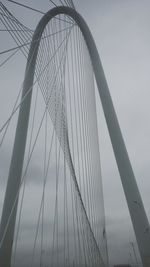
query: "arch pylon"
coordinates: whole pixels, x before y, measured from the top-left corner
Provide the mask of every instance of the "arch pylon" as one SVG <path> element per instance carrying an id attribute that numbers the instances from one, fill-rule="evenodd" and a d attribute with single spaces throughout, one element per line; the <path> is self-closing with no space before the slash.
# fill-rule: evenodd
<path id="1" fill-rule="evenodd" d="M 40 21 L 34 33 L 28 57 L 23 88 L 22 95 L 22 103 L 20 108 L 14 144 L 7 185 L 0 228 L 0 266 L 7 267 L 11 267 L 11 258 L 17 210 L 18 200 L 18 196 L 17 196 L 21 180 L 24 157 L 30 110 L 32 91 L 35 69 L 37 55 L 41 37 L 47 23 L 53 18 L 59 14 L 64 14 L 72 17 L 79 27 L 83 35 L 90 55 L 94 73 L 107 125 L 116 160 L 122 183 L 131 218 L 137 241 L 143 265 L 143 267 L 150 267 L 150 227 L 136 181 L 128 155 L 114 108 L 100 59 L 93 37 L 86 23 L 79 13 L 73 9 L 69 7 L 60 6 L 52 9 L 45 14 Z M 5 230 L 7 226 L 7 232 Z"/>

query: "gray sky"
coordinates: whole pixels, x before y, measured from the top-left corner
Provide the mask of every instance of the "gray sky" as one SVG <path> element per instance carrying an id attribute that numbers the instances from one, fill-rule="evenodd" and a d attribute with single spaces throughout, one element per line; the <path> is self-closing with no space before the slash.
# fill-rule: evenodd
<path id="1" fill-rule="evenodd" d="M 149 31 L 150 25 L 150 0 L 95 0 L 91 1 L 87 0 L 74 0 L 77 9 L 83 16 L 86 20 L 90 28 L 96 43 L 102 62 L 104 70 L 111 94 L 118 117 L 127 148 L 135 174 L 149 220 L 150 220 L 150 205 L 149 197 L 150 183 L 149 178 L 150 168 L 149 159 L 150 143 L 149 139 L 150 133 L 149 117 L 150 113 L 149 97 L 150 77 L 149 73 L 150 65 L 150 55 L 149 51 L 150 43 Z M 133 252 L 129 242 L 135 242 L 135 239 L 124 195 L 120 179 L 116 165 L 106 127 L 104 118 L 99 100 L 97 100 L 97 113 L 99 129 L 102 174 L 104 189 L 104 195 L 107 231 L 108 237 L 108 247 L 110 263 L 122 263 L 130 261 L 134 262 Z M 30 12 L 11 5 L 3 1 L 14 13 L 17 17 L 29 26 L 34 28 L 40 17 L 39 15 L 32 16 Z M 23 3 L 32 5 L 45 11 L 48 7 L 48 1 L 30 1 L 24 0 Z M 20 68 L 24 69 L 24 63 L 21 59 L 18 71 L 21 72 Z M 13 71 L 11 68 L 8 75 L 13 76 Z M 17 86 L 18 81 L 14 79 Z M 129 253 L 133 254 L 131 259 Z M 6 91 L 8 85 L 6 84 Z"/>

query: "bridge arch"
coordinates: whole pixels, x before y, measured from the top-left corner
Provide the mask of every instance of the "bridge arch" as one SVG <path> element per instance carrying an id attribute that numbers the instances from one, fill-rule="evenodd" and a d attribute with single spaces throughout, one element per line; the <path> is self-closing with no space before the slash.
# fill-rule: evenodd
<path id="1" fill-rule="evenodd" d="M 37 54 L 42 34 L 47 24 L 51 19 L 60 14 L 64 14 L 70 16 L 76 23 L 79 27 L 84 37 L 90 56 L 96 81 L 106 120 L 108 129 L 114 152 L 120 175 L 130 213 L 140 252 L 143 264 L 144 267 L 150 266 L 150 235 L 149 224 L 138 188 L 136 182 L 132 168 L 124 142 L 121 132 L 108 87 L 98 52 L 92 35 L 86 23 L 80 14 L 72 8 L 61 6 L 52 9 L 45 14 L 40 21 L 34 33 L 28 57 L 22 95 L 22 100 L 27 95 L 26 99 L 22 103 L 20 108 L 14 146 L 10 169 L 4 204 L 0 230 L 0 240 L 2 244 L 0 251 L 0 266 L 10 267 L 13 240 L 16 217 L 18 197 L 14 208 L 13 206 L 12 206 L 16 198 L 16 192 L 18 192 L 22 171 L 25 150 L 31 102 L 32 94 L 32 90 L 34 77 Z M 11 217 L 9 230 L 4 239 L 3 238 L 5 227 L 8 223 L 10 214 L 13 208 L 13 213 Z"/>

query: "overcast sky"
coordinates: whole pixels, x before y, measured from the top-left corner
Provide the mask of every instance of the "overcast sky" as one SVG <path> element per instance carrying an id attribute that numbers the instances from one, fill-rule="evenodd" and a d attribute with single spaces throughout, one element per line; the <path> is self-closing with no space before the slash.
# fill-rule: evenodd
<path id="1" fill-rule="evenodd" d="M 149 170 L 150 129 L 148 119 L 150 113 L 149 96 L 149 90 L 150 80 L 149 71 L 150 63 L 149 46 L 150 42 L 149 33 L 150 19 L 149 17 L 150 5 L 149 1 L 113 1 L 95 1 L 95 5 L 90 5 L 90 1 L 82 2 L 82 9 L 81 13 L 86 17 L 96 42 L 102 62 L 104 70 L 123 134 L 127 148 L 145 206 L 149 218 L 150 220 L 149 197 L 150 184 L 149 177 L 150 168 Z M 108 235 L 108 246 L 110 250 L 112 259 L 118 258 L 118 253 L 124 257 L 124 261 L 128 259 L 130 246 L 129 243 L 133 238 L 131 225 L 120 180 L 113 155 L 106 127 L 101 115 L 101 110 L 98 110 L 98 116 L 102 165 L 106 216 Z"/>
<path id="2" fill-rule="evenodd" d="M 90 28 L 97 46 L 116 111 L 129 155 L 146 210 L 149 219 L 150 221 L 150 201 L 149 199 L 150 185 L 149 175 L 150 171 L 149 157 L 150 151 L 150 126 L 149 122 L 150 112 L 150 107 L 149 103 L 150 99 L 150 77 L 149 73 L 150 67 L 150 55 L 149 51 L 150 45 L 150 37 L 149 33 L 150 25 L 150 0 L 73 0 L 78 11 L 82 14 Z M 109 138 L 103 114 L 99 100 L 97 100 L 97 114 L 99 129 L 99 138 L 100 146 L 102 175 L 104 190 L 105 211 L 106 215 L 106 226 L 108 238 L 108 248 L 110 263 L 120 263 L 135 262 L 135 260 L 130 242 L 136 242 L 134 235 L 123 191 L 121 183 Z M 13 11 L 17 18 L 22 21 L 28 26 L 34 29 L 40 17 L 39 15 L 32 16 L 32 12 L 21 9 L 3 0 L 2 2 Z M 42 1 L 38 0 L 30 1 L 24 0 L 23 3 L 28 4 L 45 11 L 50 7 L 47 0 Z M 24 63 L 23 58 L 19 65 L 23 69 Z M 13 76 L 13 70 L 10 69 L 9 75 Z M 136 252 L 137 247 L 135 243 Z"/>

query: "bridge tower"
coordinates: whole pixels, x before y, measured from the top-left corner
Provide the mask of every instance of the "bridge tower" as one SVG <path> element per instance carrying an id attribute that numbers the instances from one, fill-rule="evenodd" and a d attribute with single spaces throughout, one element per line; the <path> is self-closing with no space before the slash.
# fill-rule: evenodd
<path id="1" fill-rule="evenodd" d="M 16 133 L 10 169 L 4 204 L 0 229 L 0 266 L 6 267 L 10 267 L 15 224 L 18 200 L 18 193 L 19 189 L 25 150 L 31 101 L 32 93 L 33 81 L 34 77 L 36 60 L 41 36 L 44 29 L 48 22 L 54 17 L 59 14 L 65 14 L 71 17 L 76 22 L 84 37 L 91 59 L 99 93 L 103 108 L 111 141 L 122 183 L 128 206 L 136 237 L 143 264 L 143 267 L 150 267 L 150 229 L 149 224 L 138 188 L 122 135 L 112 101 L 102 66 L 96 46 L 90 31 L 87 25 L 81 15 L 71 8 L 62 6 L 63 7 L 57 7 L 47 12 L 40 21 L 34 33 L 27 62 L 24 84 L 22 95 L 23 100 L 25 95 L 27 95 L 26 99 L 22 103 L 20 109 Z M 9 226 L 6 232 L 6 226 Z"/>

